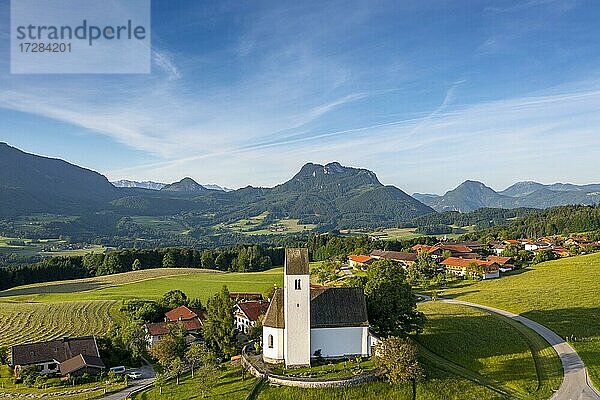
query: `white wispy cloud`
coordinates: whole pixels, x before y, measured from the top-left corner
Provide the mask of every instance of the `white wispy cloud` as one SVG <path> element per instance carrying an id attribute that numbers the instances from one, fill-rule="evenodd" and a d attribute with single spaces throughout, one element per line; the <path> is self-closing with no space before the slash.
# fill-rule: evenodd
<path id="1" fill-rule="evenodd" d="M 151 51 L 152 59 L 156 65 L 164 71 L 168 75 L 168 79 L 180 79 L 183 77 L 181 72 L 173 60 L 173 56 L 166 51 L 153 48 Z"/>

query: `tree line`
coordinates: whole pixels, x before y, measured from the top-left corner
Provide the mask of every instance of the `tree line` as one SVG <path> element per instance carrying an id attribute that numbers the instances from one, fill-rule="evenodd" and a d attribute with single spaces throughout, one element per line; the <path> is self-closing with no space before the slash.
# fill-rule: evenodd
<path id="1" fill-rule="evenodd" d="M 89 253 L 83 256 L 59 257 L 54 257 L 30 264 L 11 264 L 0 268 L 0 290 L 27 284 L 70 279 L 84 278 L 133 271 L 142 269 L 187 267 L 188 268 L 201 268 L 225 271 L 247 272 L 260 271 L 283 264 L 284 252 L 283 248 L 277 247 L 254 245 L 239 245 L 229 248 L 209 249 L 201 250 L 186 248 L 126 249 L 120 249 L 101 254 L 95 253 Z"/>
<path id="2" fill-rule="evenodd" d="M 539 237 L 557 235 L 565 235 L 577 233 L 585 233 L 591 241 L 600 239 L 600 205 L 591 206 L 583 205 L 569 205 L 539 211 L 533 214 L 512 220 L 505 224 L 467 234 L 463 237 L 467 240 L 477 240 L 488 241 L 498 239 L 538 238 Z"/>

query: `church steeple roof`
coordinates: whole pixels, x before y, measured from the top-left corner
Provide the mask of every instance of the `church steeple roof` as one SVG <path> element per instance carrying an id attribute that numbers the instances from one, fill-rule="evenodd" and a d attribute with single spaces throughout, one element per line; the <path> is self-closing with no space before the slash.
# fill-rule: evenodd
<path id="1" fill-rule="evenodd" d="M 285 275 L 309 275 L 309 265 L 308 248 L 285 248 Z"/>

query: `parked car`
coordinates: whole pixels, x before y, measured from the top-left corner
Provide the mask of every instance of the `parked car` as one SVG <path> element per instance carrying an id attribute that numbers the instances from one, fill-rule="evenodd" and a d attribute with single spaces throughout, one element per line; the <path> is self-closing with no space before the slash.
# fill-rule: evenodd
<path id="1" fill-rule="evenodd" d="M 132 372 L 128 372 L 127 375 L 130 379 L 139 379 L 143 376 L 141 372 L 135 371 L 130 371 Z"/>
<path id="2" fill-rule="evenodd" d="M 116 374 L 123 374 L 127 371 L 126 370 L 125 366 L 116 366 L 118 367 L 113 367 L 108 370 L 111 371 L 115 373 Z"/>

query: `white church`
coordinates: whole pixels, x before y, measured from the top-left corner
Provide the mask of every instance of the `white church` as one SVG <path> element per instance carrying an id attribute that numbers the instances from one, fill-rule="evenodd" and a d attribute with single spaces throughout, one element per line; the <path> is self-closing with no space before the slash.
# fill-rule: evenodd
<path id="1" fill-rule="evenodd" d="M 352 356 L 370 356 L 372 347 L 376 339 L 370 336 L 365 297 L 362 288 L 310 288 L 308 248 L 292 248 L 285 251 L 284 288 L 276 290 L 263 323 L 263 358 L 265 362 L 272 363 L 285 362 L 286 366 L 309 366 L 316 352 L 320 350 L 322 358 L 338 358 Z"/>

